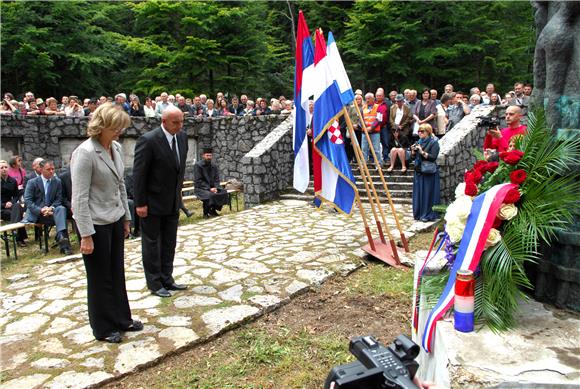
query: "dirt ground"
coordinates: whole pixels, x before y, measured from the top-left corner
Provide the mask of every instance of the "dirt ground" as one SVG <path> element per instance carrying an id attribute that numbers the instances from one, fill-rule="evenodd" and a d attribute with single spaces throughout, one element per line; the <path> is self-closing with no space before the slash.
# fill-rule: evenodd
<path id="1" fill-rule="evenodd" d="M 372 334 L 384 344 L 391 343 L 396 336 L 410 333 L 412 269 L 400 270 L 391 268 L 378 261 L 369 260 L 364 267 L 346 277 L 336 276 L 317 288 L 295 298 L 287 304 L 259 318 L 255 321 L 230 331 L 214 340 L 196 346 L 184 352 L 166 358 L 158 364 L 106 385 L 107 388 L 195 388 L 242 387 L 252 388 L 271 387 L 285 388 L 296 387 L 320 388 L 332 366 L 354 360 L 348 352 L 349 338 Z M 430 232 L 420 235 L 411 242 L 411 251 L 426 248 L 431 237 Z M 233 375 L 231 380 L 219 376 L 228 374 Z M 293 358 L 284 353 L 294 354 Z"/>

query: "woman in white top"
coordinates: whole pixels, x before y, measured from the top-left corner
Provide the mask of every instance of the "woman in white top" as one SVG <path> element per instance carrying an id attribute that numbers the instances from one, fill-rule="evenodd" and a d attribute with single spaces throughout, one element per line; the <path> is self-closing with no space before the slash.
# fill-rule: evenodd
<path id="1" fill-rule="evenodd" d="M 151 98 L 152 97 L 146 97 L 144 106 L 143 107 L 145 117 L 151 117 L 151 118 L 155 117 L 155 107 L 154 103 Z"/>

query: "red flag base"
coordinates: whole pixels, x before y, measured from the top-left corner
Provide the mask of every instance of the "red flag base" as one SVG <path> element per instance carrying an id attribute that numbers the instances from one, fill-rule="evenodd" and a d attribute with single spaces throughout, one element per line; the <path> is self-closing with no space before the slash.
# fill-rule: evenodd
<path id="1" fill-rule="evenodd" d="M 394 241 L 390 241 L 389 243 L 383 243 L 380 238 L 378 238 L 373 240 L 374 246 L 374 250 L 372 249 L 370 243 L 362 247 L 364 251 L 376 258 L 395 268 L 406 269 L 401 263 L 399 257 L 399 252 L 397 247 Z"/>

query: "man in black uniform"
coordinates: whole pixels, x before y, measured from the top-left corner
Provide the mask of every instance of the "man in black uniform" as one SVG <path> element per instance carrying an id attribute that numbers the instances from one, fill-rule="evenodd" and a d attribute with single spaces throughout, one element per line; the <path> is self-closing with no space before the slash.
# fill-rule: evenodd
<path id="1" fill-rule="evenodd" d="M 229 203 L 229 197 L 227 191 L 220 186 L 219 167 L 214 163 L 212 163 L 213 151 L 211 148 L 204 148 L 202 154 L 202 159 L 194 164 L 194 192 L 197 197 L 203 201 L 203 214 L 206 219 L 212 216 L 220 216 L 217 212 L 221 210 L 223 205 Z"/>

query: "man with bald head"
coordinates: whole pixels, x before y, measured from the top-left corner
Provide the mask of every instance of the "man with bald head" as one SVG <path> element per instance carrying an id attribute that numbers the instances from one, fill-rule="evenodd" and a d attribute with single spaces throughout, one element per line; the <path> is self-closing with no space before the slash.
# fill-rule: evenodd
<path id="1" fill-rule="evenodd" d="M 183 112 L 175 106 L 167 106 L 161 115 L 161 126 L 141 136 L 136 142 L 133 171 L 135 211 L 141 219 L 142 249 L 143 265 L 148 288 L 158 297 L 171 297 L 170 290 L 185 290 L 187 286 L 177 284 L 172 276 L 180 205 L 182 201 L 181 197 L 188 146 L 186 133 L 181 131 L 184 120 Z"/>
<path id="2" fill-rule="evenodd" d="M 527 127 L 521 124 L 522 110 L 519 106 L 511 106 L 507 107 L 505 117 L 508 127 L 504 128 L 500 130 L 494 129 L 489 130 L 484 141 L 484 151 L 489 154 L 491 150 L 497 150 L 497 152 L 507 151 L 509 144 L 511 138 L 517 135 L 521 135 L 527 133 Z"/>

